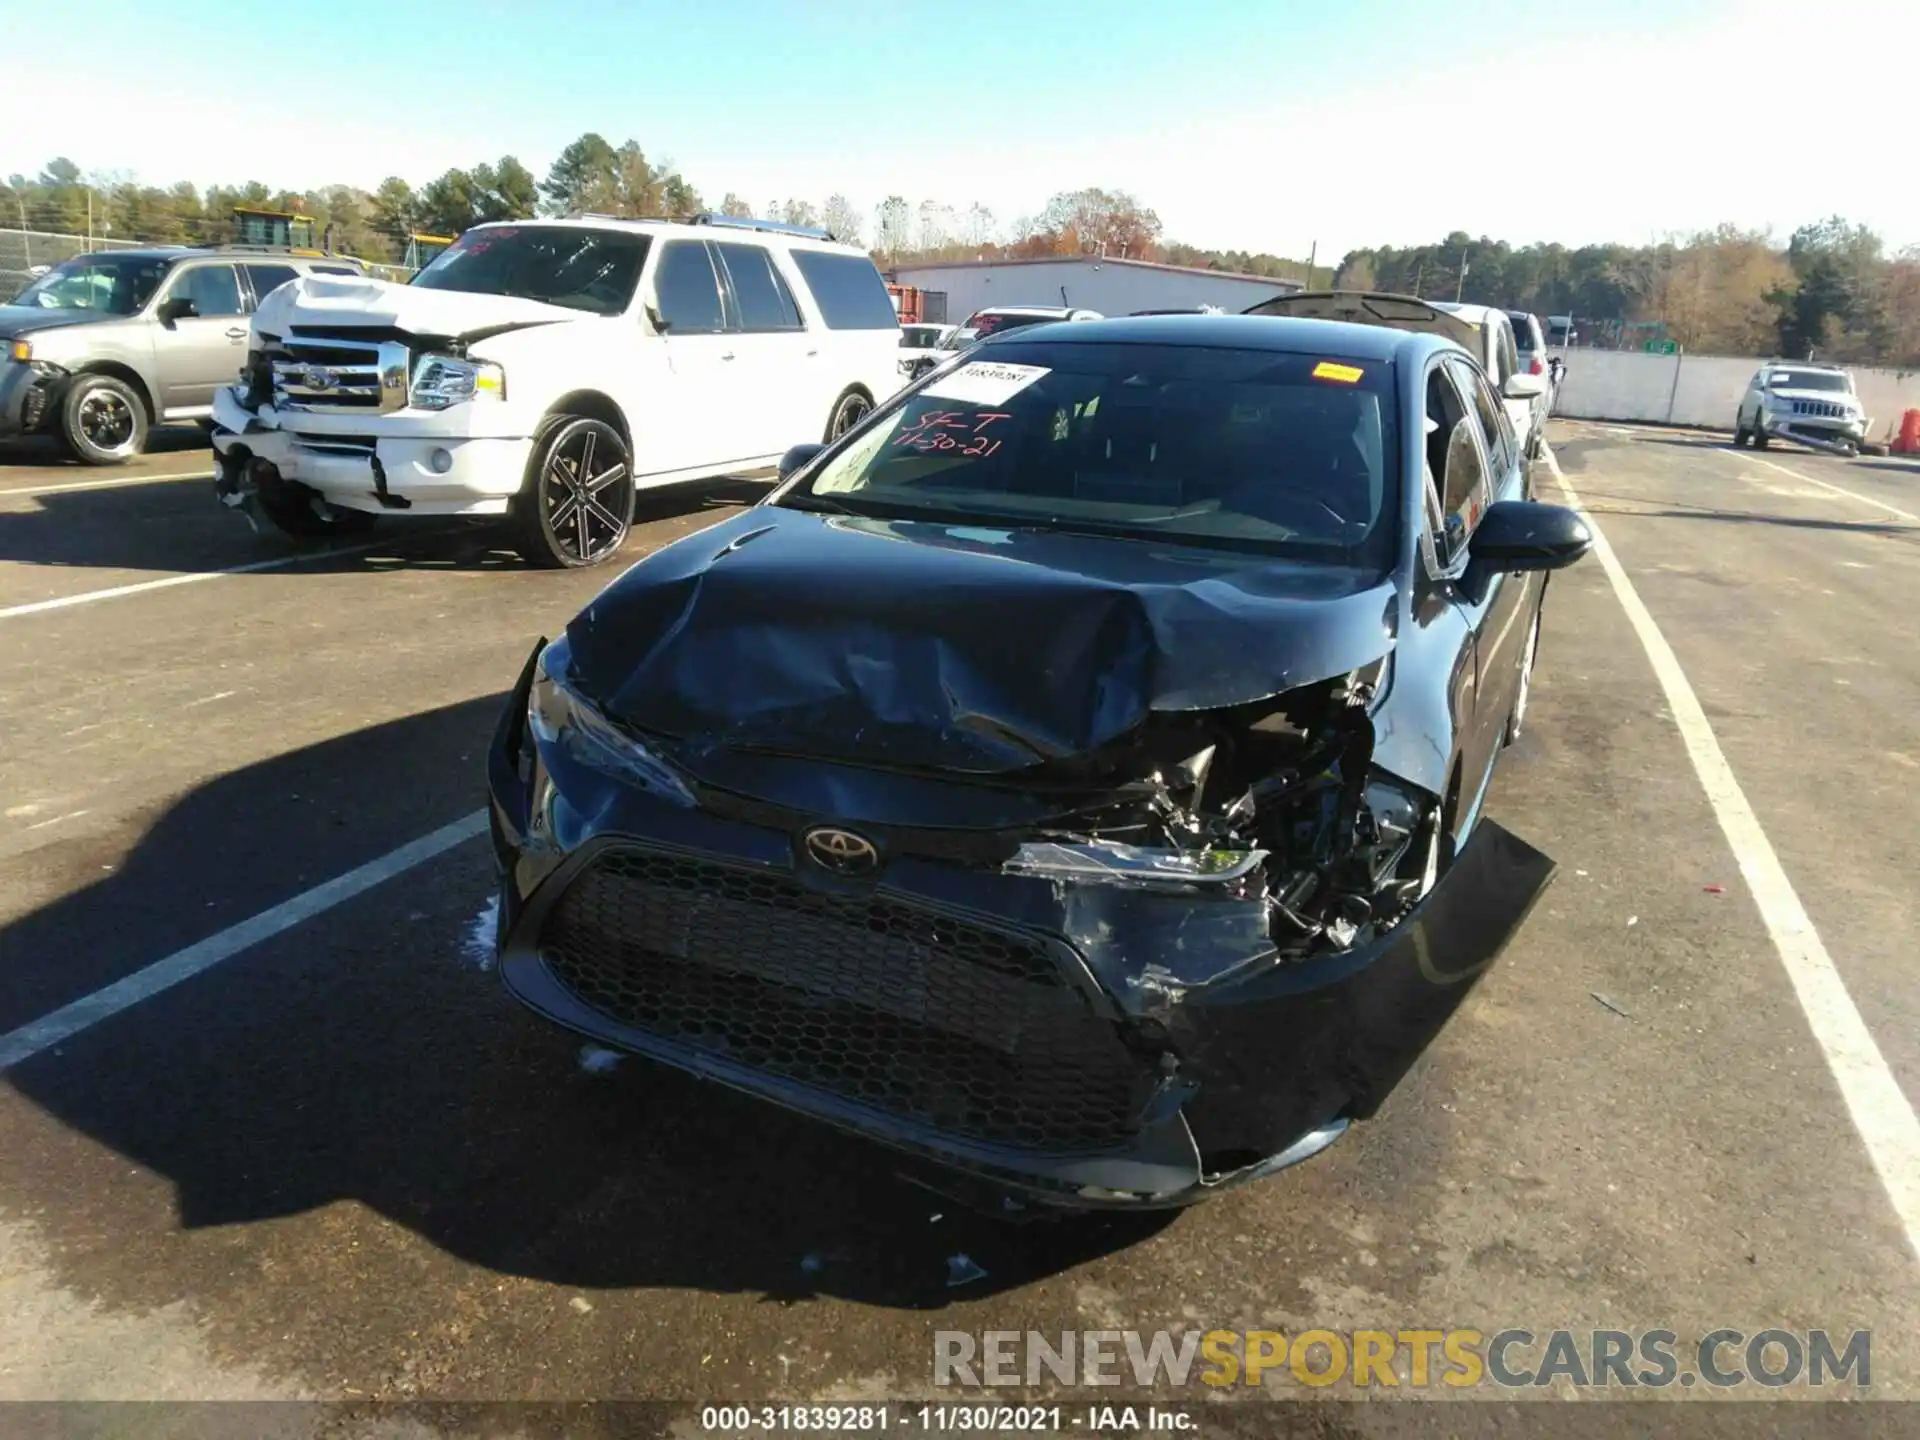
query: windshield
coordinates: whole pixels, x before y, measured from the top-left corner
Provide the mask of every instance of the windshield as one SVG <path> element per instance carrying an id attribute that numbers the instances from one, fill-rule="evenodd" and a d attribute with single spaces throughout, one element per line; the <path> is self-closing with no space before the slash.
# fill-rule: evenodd
<path id="1" fill-rule="evenodd" d="M 970 317 L 967 325 L 976 337 L 983 338 L 989 335 L 1034 325 L 1057 322 L 1061 317 L 1053 315 L 1034 315 L 981 312 Z"/>
<path id="2" fill-rule="evenodd" d="M 1814 371 L 1775 371 L 1770 374 L 1768 381 L 1769 389 L 1797 389 L 1844 393 L 1851 393 L 1850 377 L 1842 372 Z"/>
<path id="3" fill-rule="evenodd" d="M 469 231 L 426 266 L 413 279 L 414 286 L 526 298 L 602 315 L 623 314 L 632 299 L 647 251 L 647 236 L 625 232 L 554 226 L 496 226 Z"/>
<path id="4" fill-rule="evenodd" d="M 19 292 L 12 304 L 51 309 L 79 309 L 124 316 L 139 312 L 154 294 L 166 272 L 167 261 L 152 257 L 118 257 L 90 256 L 67 261 L 55 266 Z"/>
<path id="5" fill-rule="evenodd" d="M 1390 364 L 1268 351 L 1175 346 L 1006 341 L 883 411 L 778 504 L 883 517 L 1009 524 L 1292 556 L 1384 569 L 1390 564 L 1396 498 L 1393 374 Z"/>
<path id="6" fill-rule="evenodd" d="M 906 325 L 901 328 L 900 348 L 919 349 L 929 349 L 935 347 L 943 327 L 930 325 Z"/>

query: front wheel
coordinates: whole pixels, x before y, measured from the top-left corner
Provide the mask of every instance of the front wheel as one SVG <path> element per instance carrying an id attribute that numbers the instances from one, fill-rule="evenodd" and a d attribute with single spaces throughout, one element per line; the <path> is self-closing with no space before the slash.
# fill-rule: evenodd
<path id="1" fill-rule="evenodd" d="M 149 429 L 145 403 L 132 386 L 112 375 L 84 374 L 70 382 L 61 407 L 61 435 L 68 449 L 81 463 L 100 466 L 124 463 L 143 451 Z"/>
<path id="2" fill-rule="evenodd" d="M 1749 444 L 1750 434 L 1737 413 L 1733 434 L 1732 444 L 1736 448 L 1744 448 Z"/>
<path id="3" fill-rule="evenodd" d="M 630 532 L 635 497 L 630 452 L 619 431 L 603 420 L 562 414 L 543 423 L 515 509 L 518 551 L 528 563 L 540 568 L 585 568 L 609 560 L 621 547 Z"/>
<path id="4" fill-rule="evenodd" d="M 829 445 L 844 436 L 864 419 L 873 409 L 873 403 L 862 391 L 849 391 L 838 400 L 830 416 L 824 438 Z"/>
<path id="5" fill-rule="evenodd" d="M 1767 450 L 1769 443 L 1769 438 L 1763 428 L 1760 417 L 1756 415 L 1751 433 L 1751 440 L 1752 448 L 1759 450 Z"/>

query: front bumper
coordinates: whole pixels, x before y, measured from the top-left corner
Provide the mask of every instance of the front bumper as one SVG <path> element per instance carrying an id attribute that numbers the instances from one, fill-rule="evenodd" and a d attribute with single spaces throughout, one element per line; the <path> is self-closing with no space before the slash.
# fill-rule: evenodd
<path id="1" fill-rule="evenodd" d="M 1769 438 L 1777 438 L 1825 452 L 1845 455 L 1853 453 L 1865 438 L 1869 425 L 1866 416 L 1840 417 L 1812 417 L 1795 414 L 1761 412 L 1760 431 Z"/>
<path id="2" fill-rule="evenodd" d="M 0 438 L 34 433 L 44 428 L 47 418 L 56 411 L 56 376 L 47 368 L 0 358 Z"/>
<path id="3" fill-rule="evenodd" d="M 798 826 L 754 823 L 615 782 L 527 734 L 531 658 L 489 753 L 492 832 L 501 879 L 500 970 L 510 993 L 550 1021 L 888 1145 L 946 1173 L 1058 1208 L 1177 1207 L 1308 1158 L 1381 1104 L 1516 929 L 1551 876 L 1552 862 L 1490 823 L 1482 823 L 1445 879 L 1406 921 L 1374 945 L 1293 964 L 1273 957 L 1263 900 L 1057 881 L 896 854 L 870 883 L 841 880 L 803 859 Z M 859 816 L 821 816 L 807 822 L 859 824 Z"/>
<path id="4" fill-rule="evenodd" d="M 215 394 L 213 448 L 222 459 L 223 486 L 242 485 L 246 461 L 257 460 L 273 466 L 282 478 L 307 486 L 333 507 L 377 513 L 401 512 L 429 516 L 506 514 L 511 497 L 521 489 L 533 443 L 530 437 L 422 433 L 392 434 L 386 416 L 368 415 L 344 423 L 339 417 L 284 417 L 247 411 L 226 388 Z M 358 434 L 344 427 L 357 424 Z"/>

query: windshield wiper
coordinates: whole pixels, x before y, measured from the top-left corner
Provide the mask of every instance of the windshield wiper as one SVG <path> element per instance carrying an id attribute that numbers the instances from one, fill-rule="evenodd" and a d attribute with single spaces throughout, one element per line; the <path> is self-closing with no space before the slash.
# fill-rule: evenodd
<path id="1" fill-rule="evenodd" d="M 849 506 L 838 500 L 809 492 L 796 492 L 775 502 L 778 506 L 817 513 L 845 515 L 859 515 L 865 513 Z"/>

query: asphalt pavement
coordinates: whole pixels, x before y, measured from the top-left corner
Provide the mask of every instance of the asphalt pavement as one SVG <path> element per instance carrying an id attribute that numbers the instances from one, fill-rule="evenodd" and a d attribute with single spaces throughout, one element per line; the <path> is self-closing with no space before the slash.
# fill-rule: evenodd
<path id="1" fill-rule="evenodd" d="M 486 963 L 490 860 L 476 829 L 486 741 L 523 659 L 612 576 L 527 570 L 485 525 L 385 524 L 353 547 L 319 554 L 249 528 L 214 503 L 205 446 L 186 435 L 126 471 L 85 470 L 29 450 L 0 461 L 0 1398 L 667 1399 L 693 1402 L 946 1397 L 931 1386 L 934 1330 L 1383 1329 L 1872 1330 L 1872 1396 L 1920 1399 L 1920 1272 L 1910 1131 L 1920 1094 L 1920 989 L 1912 982 L 1920 690 L 1909 619 L 1920 606 L 1920 465 L 1729 449 L 1723 437 L 1556 422 L 1543 499 L 1564 480 L 1605 533 L 1620 575 L 1593 557 L 1552 580 L 1527 732 L 1502 762 L 1488 813 L 1558 862 L 1558 875 L 1518 937 L 1380 1115 L 1310 1163 L 1177 1216 L 1012 1226 L 964 1213 L 895 1178 L 885 1153 L 634 1060 L 606 1067 L 508 1002 Z M 762 489 L 744 479 L 646 496 L 629 558 L 719 519 Z M 950 1257 L 964 1254 L 984 1275 L 950 1286 Z M 1649 655 L 1649 628 L 1672 652 L 1664 678 Z"/>

